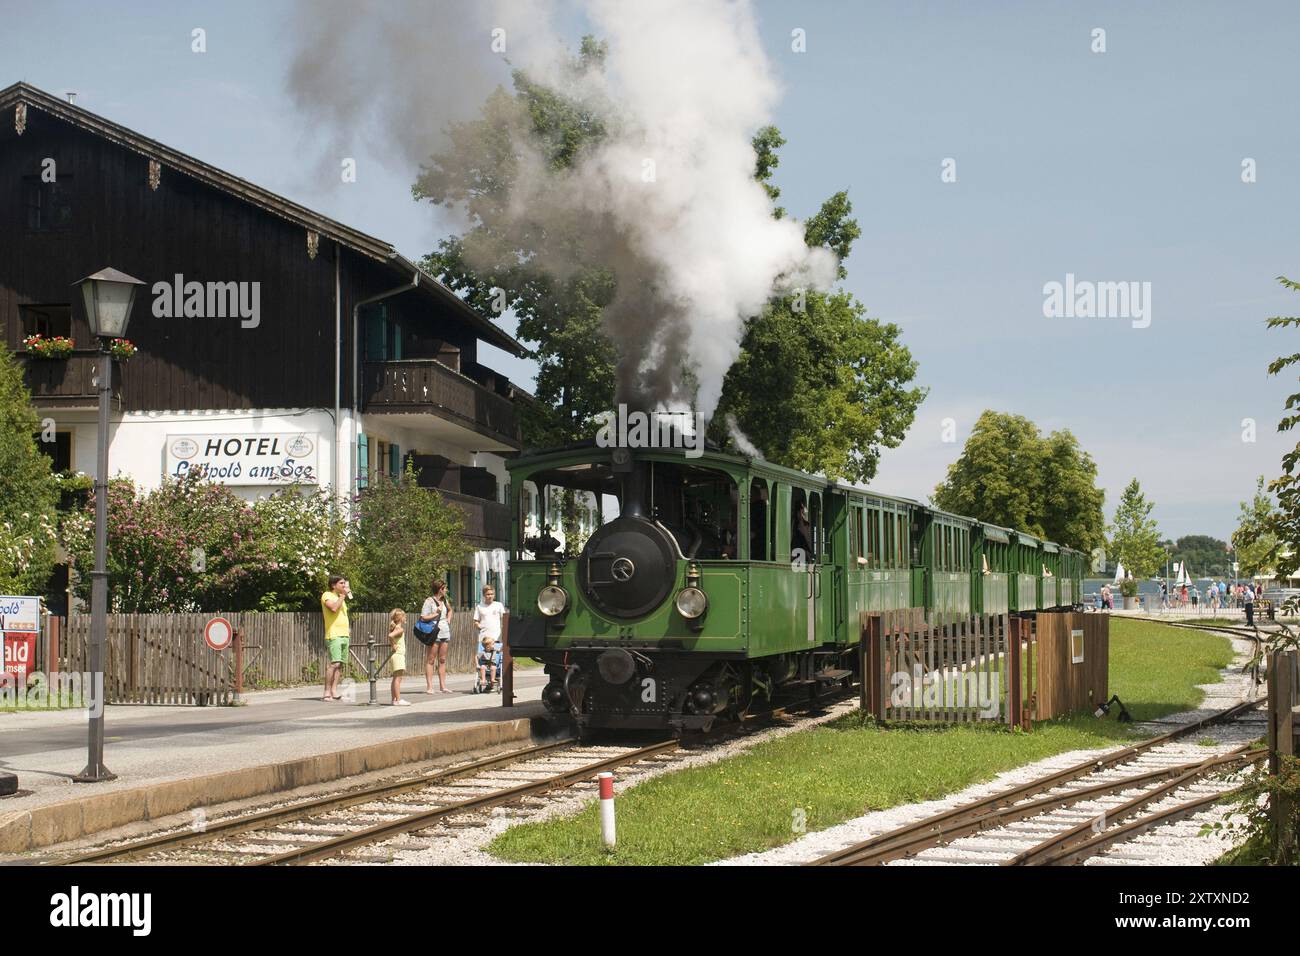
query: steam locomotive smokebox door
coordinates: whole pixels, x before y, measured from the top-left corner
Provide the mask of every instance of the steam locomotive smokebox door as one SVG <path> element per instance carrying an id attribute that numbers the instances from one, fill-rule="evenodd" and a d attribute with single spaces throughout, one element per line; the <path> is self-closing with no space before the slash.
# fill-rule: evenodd
<path id="1" fill-rule="evenodd" d="M 628 619 L 643 616 L 658 608 L 669 596 L 674 582 L 676 554 L 674 544 L 668 532 L 654 522 L 638 515 L 616 518 L 598 530 L 588 541 L 579 562 L 578 574 L 579 584 L 585 596 L 596 608 L 611 616 Z"/>

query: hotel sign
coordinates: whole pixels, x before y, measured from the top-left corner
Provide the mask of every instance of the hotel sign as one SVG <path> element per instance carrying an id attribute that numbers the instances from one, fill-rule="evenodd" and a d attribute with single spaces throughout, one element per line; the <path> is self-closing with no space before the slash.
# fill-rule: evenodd
<path id="1" fill-rule="evenodd" d="M 166 439 L 166 474 L 175 479 L 197 474 L 214 482 L 227 485 L 262 485 L 319 484 L 318 457 L 319 434 L 314 433 L 234 433 L 230 434 L 191 434 L 169 435 Z"/>

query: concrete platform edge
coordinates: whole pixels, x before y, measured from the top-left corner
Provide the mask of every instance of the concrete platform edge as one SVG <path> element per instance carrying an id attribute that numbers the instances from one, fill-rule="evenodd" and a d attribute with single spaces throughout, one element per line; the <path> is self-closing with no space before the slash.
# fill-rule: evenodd
<path id="1" fill-rule="evenodd" d="M 204 776 L 88 795 L 83 798 L 0 814 L 0 853 L 16 854 L 84 837 L 132 823 L 165 817 L 192 809 L 338 780 L 361 773 L 532 739 L 537 718 L 523 716 L 517 719 L 481 724 L 371 744 L 365 746 L 278 763 L 232 770 Z"/>

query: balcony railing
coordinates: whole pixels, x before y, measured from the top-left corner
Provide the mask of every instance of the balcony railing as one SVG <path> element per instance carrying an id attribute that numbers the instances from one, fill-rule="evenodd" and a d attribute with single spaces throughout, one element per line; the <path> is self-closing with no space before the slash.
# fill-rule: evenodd
<path id="1" fill-rule="evenodd" d="M 506 547 L 511 533 L 510 508 L 506 504 L 452 492 L 440 490 L 440 494 L 444 500 L 460 508 L 465 514 L 465 536 L 497 543 L 501 547 Z"/>
<path id="2" fill-rule="evenodd" d="M 19 362 L 24 365 L 24 381 L 34 400 L 64 404 L 94 403 L 97 399 L 94 382 L 100 355 L 96 350 L 74 351 L 67 359 L 42 359 L 23 353 L 16 353 Z"/>
<path id="3" fill-rule="evenodd" d="M 509 399 L 494 393 L 432 359 L 408 359 L 382 362 L 366 362 L 363 366 L 361 393 L 363 412 L 432 412 L 516 448 L 520 447 L 519 426 L 515 407 Z"/>

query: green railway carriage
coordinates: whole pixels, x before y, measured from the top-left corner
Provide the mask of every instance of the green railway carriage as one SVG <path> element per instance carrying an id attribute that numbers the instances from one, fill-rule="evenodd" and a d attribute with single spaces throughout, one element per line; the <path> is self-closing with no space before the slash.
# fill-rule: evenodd
<path id="1" fill-rule="evenodd" d="M 748 458 L 709 450 L 690 458 L 679 449 L 604 448 L 588 443 L 519 457 L 510 462 L 513 548 L 510 568 L 511 652 L 542 661 L 550 680 L 542 694 L 551 715 L 572 717 L 580 727 L 638 727 L 707 728 L 714 720 L 790 690 L 853 680 L 861 612 L 917 607 L 948 619 L 978 613 L 1027 612 L 1057 605 L 1077 590 L 1058 588 L 1055 578 L 1067 574 L 1061 549 L 1032 537 L 894 497 Z M 564 509 L 578 495 L 603 519 L 587 540 L 559 541 Z"/>
<path id="2" fill-rule="evenodd" d="M 1013 532 L 993 525 L 976 523 L 974 530 L 970 581 L 972 593 L 972 609 L 974 613 L 987 615 L 1009 613 L 1012 605 L 1011 599 L 1012 573 L 1011 541 Z"/>

